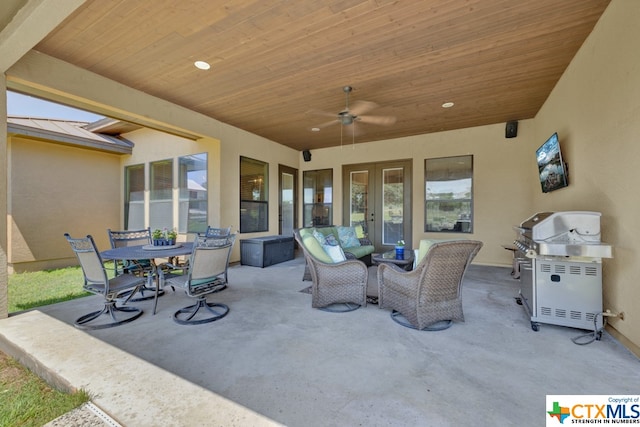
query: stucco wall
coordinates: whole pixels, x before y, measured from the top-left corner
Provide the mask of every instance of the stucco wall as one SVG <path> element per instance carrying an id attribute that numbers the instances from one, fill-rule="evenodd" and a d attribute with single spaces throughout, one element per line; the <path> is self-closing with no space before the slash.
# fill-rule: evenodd
<path id="1" fill-rule="evenodd" d="M 501 246 L 513 242 L 515 235 L 512 227 L 533 213 L 530 201 L 530 181 L 536 172 L 535 154 L 530 148 L 534 139 L 532 121 L 520 121 L 517 138 L 506 139 L 504 135 L 504 124 L 500 124 L 417 136 L 393 140 L 387 140 L 312 151 L 312 160 L 301 164 L 301 170 L 333 168 L 334 186 L 334 224 L 342 223 L 342 165 L 403 159 L 413 159 L 412 194 L 413 209 L 412 232 L 413 247 L 417 247 L 419 240 L 425 238 L 450 238 L 455 235 L 448 233 L 425 233 L 424 197 L 424 160 L 430 158 L 465 155 L 473 154 L 474 230 L 473 234 L 454 234 L 461 237 L 480 240 L 485 243 L 474 262 L 491 265 L 511 265 L 512 255 Z M 376 131 L 372 125 L 367 131 Z"/>
<path id="2" fill-rule="evenodd" d="M 535 144 L 541 144 L 552 132 L 558 131 L 564 158 L 569 163 L 570 185 L 566 188 L 545 195 L 532 183 L 532 201 L 537 210 L 590 210 L 602 212 L 602 240 L 614 245 L 614 258 L 603 260 L 603 308 L 625 313 L 625 320 L 611 320 L 610 324 L 634 344 L 636 353 L 640 355 L 640 288 L 637 283 L 640 272 L 640 250 L 638 244 L 640 209 L 637 186 L 640 181 L 638 166 L 640 158 L 640 57 L 637 53 L 640 46 L 640 1 L 614 0 L 610 5 L 535 118 Z"/>
<path id="3" fill-rule="evenodd" d="M 77 261 L 63 235 L 66 231 L 73 236 L 92 234 L 99 248 L 104 249 L 109 247 L 107 228 L 117 228 L 122 209 L 120 201 L 120 188 L 112 183 L 118 182 L 120 174 L 120 159 L 118 155 L 27 139 L 13 136 L 9 140 L 9 180 L 8 237 L 9 243 L 8 262 L 15 271 L 19 271 L 75 265 Z"/>

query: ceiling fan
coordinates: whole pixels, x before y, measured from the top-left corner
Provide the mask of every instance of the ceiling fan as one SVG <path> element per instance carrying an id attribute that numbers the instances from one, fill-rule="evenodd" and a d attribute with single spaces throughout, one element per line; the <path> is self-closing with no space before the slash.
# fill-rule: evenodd
<path id="1" fill-rule="evenodd" d="M 314 113 L 334 117 L 334 119 L 313 127 L 312 129 L 321 129 L 336 124 L 340 124 L 343 126 L 350 126 L 349 131 L 355 136 L 356 130 L 354 126 L 356 122 L 386 126 L 393 125 L 396 121 L 396 117 L 392 116 L 373 116 L 364 114 L 378 107 L 376 103 L 368 101 L 355 101 L 350 107 L 349 100 L 350 93 L 354 90 L 351 86 L 344 86 L 343 91 L 345 94 L 345 108 L 337 114 L 328 113 L 314 110 L 311 112 Z"/>

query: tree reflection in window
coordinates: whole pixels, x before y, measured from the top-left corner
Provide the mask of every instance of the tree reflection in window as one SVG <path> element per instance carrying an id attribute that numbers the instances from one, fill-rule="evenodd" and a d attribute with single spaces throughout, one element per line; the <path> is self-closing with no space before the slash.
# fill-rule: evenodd
<path id="1" fill-rule="evenodd" d="M 473 233 L 473 155 L 429 159 L 425 160 L 425 232 L 450 232 Z"/>

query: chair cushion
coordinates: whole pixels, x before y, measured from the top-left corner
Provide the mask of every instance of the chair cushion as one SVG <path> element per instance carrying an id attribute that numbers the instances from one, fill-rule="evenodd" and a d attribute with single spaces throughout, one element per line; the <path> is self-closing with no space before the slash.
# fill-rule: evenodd
<path id="1" fill-rule="evenodd" d="M 313 235 L 318 241 L 321 245 L 325 244 L 326 239 L 325 235 L 320 232 L 316 229 L 312 229 L 312 233 Z"/>
<path id="2" fill-rule="evenodd" d="M 436 243 L 451 241 L 462 240 L 468 240 L 466 239 L 456 238 L 458 239 L 424 239 L 420 240 L 417 257 L 415 263 L 416 265 L 420 263 L 432 245 Z"/>
<path id="3" fill-rule="evenodd" d="M 339 246 L 339 241 L 335 238 L 336 237 L 332 234 L 325 236 L 325 244 L 332 246 Z"/>
<path id="4" fill-rule="evenodd" d="M 346 260 L 346 257 L 342 249 L 339 245 L 334 245 L 325 244 L 323 247 L 325 251 L 331 258 L 334 263 L 341 262 Z"/>
<path id="5" fill-rule="evenodd" d="M 316 229 L 300 229 L 300 235 L 303 244 L 310 255 L 322 262 L 329 263 L 333 263 L 332 259 L 326 252 L 321 244 L 315 236 L 313 232 Z"/>
<path id="6" fill-rule="evenodd" d="M 347 247 L 343 248 L 344 252 L 348 252 L 352 254 L 357 258 L 361 258 L 370 254 L 374 252 L 375 249 L 373 245 L 358 245 L 360 246 L 352 247 Z"/>
<path id="7" fill-rule="evenodd" d="M 337 229 L 340 243 L 343 248 L 350 248 L 360 246 L 360 242 L 356 234 L 355 228 L 353 227 L 338 226 Z"/>

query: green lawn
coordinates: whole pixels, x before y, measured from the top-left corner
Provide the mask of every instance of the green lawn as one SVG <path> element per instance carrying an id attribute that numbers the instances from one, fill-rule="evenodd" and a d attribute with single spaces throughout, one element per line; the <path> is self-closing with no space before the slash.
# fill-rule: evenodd
<path id="1" fill-rule="evenodd" d="M 90 400 L 88 393 L 82 390 L 72 393 L 68 393 L 51 388 L 46 382 L 11 358 L 0 352 L 0 427 L 27 426 L 39 427 Z M 71 267 L 62 269 L 24 273 L 16 273 L 9 275 L 8 286 L 8 308 L 10 313 L 24 310 L 86 296 L 91 294 L 83 290 L 84 278 L 80 267 Z"/>
<path id="2" fill-rule="evenodd" d="M 91 294 L 83 290 L 84 279 L 82 271 L 78 266 L 60 269 L 35 272 L 17 273 L 9 275 L 8 286 L 8 311 L 11 313 L 86 296 Z"/>

